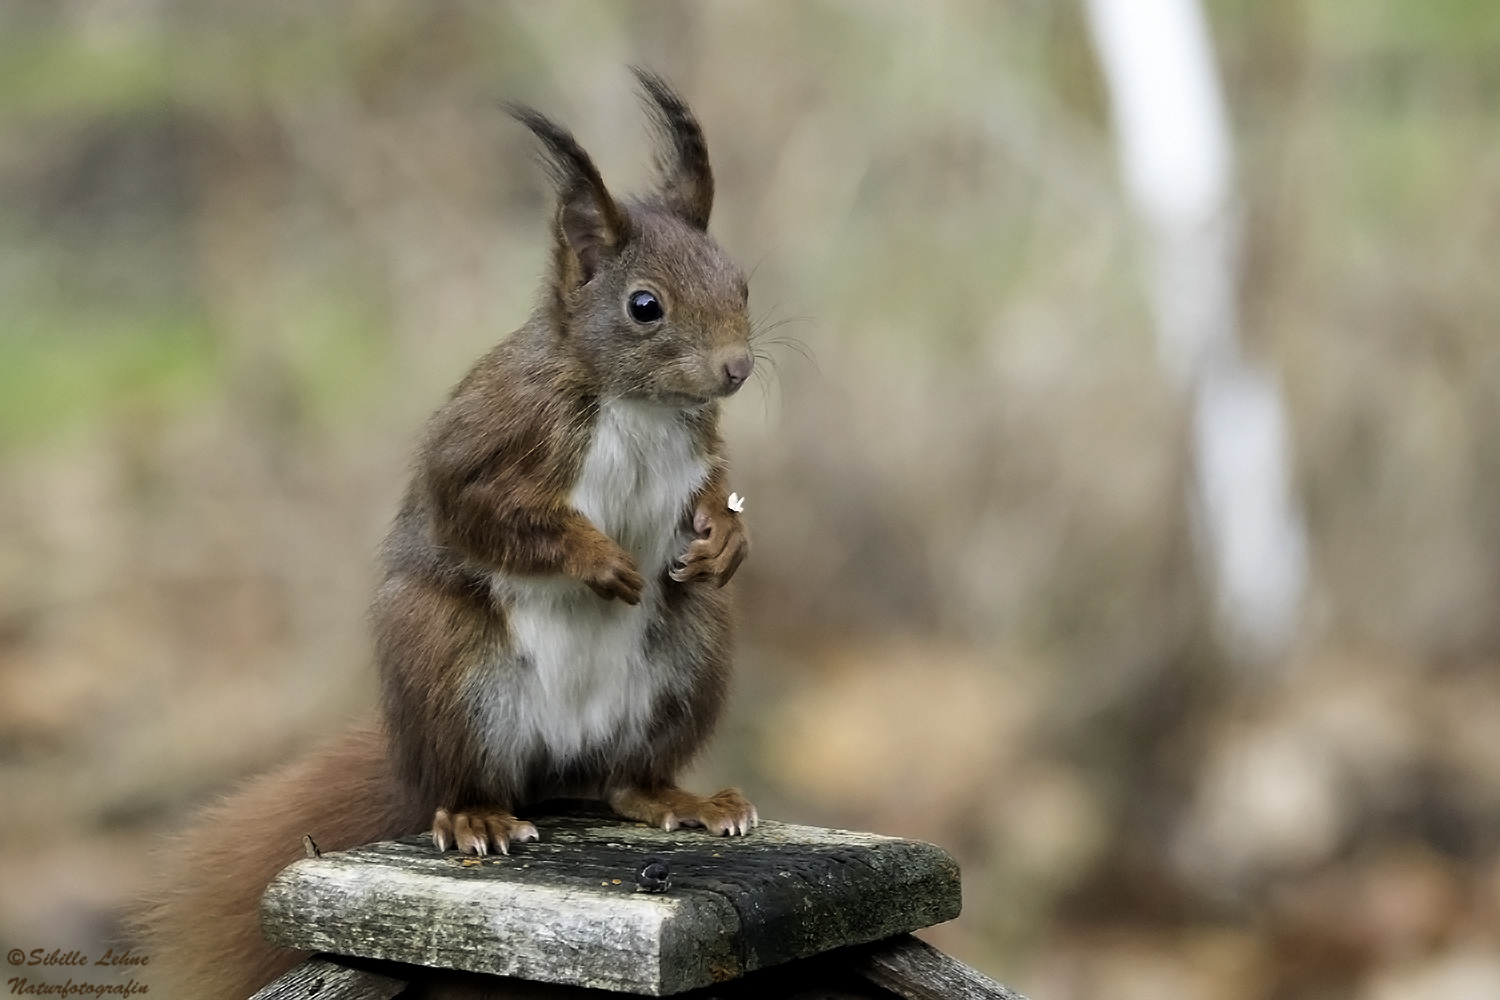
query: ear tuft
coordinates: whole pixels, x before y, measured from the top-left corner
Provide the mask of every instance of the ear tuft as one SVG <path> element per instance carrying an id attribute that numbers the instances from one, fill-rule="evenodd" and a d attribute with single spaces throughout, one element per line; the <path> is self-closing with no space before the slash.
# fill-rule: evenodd
<path id="1" fill-rule="evenodd" d="M 579 283 L 586 282 L 598 269 L 605 257 L 618 251 L 630 236 L 629 218 L 610 195 L 597 168 L 569 130 L 528 106 L 506 102 L 504 110 L 530 129 L 543 144 L 543 163 L 557 187 L 559 198 L 557 224 L 559 237 L 577 260 L 580 268 Z"/>
<path id="2" fill-rule="evenodd" d="M 705 138 L 700 125 L 687 105 L 661 76 L 641 67 L 633 67 L 632 71 L 641 85 L 643 102 L 657 132 L 657 164 L 661 174 L 660 197 L 669 209 L 684 221 L 700 230 L 707 230 L 714 196 L 714 183 Z"/>

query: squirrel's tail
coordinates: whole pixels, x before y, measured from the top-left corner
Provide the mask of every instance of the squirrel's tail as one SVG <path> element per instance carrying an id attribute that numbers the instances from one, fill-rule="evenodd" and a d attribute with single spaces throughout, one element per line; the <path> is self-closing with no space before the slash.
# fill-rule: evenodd
<path id="1" fill-rule="evenodd" d="M 388 762 L 387 740 L 380 725 L 373 723 L 358 727 L 319 747 L 297 762 L 254 780 L 206 811 L 162 853 L 158 888 L 134 922 L 151 958 L 153 991 L 188 1000 L 242 1000 L 305 958 L 305 953 L 274 947 L 261 938 L 258 901 L 278 870 L 304 854 L 303 837 L 310 834 L 320 850 L 338 850 L 420 831 L 430 820 L 405 804 Z"/>

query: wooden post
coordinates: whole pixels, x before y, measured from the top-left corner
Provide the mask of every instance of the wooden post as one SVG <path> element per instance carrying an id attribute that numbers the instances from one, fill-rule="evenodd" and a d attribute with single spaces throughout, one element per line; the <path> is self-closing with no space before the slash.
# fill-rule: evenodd
<path id="1" fill-rule="evenodd" d="M 960 910 L 959 872 L 951 857 L 933 845 L 860 833 L 767 822 L 744 838 L 715 838 L 693 828 L 670 832 L 577 809 L 563 815 L 534 817 L 542 841 L 513 846 L 510 856 L 475 857 L 435 851 L 428 837 L 413 837 L 295 861 L 277 876 L 262 899 L 262 928 L 268 939 L 283 946 L 379 962 L 374 973 L 334 961 L 297 971 L 347 986 L 349 1000 L 385 1000 L 389 982 L 429 981 L 432 968 L 532 981 L 527 996 L 549 996 L 542 983 L 620 993 L 667 995 L 740 979 L 834 974 L 865 983 L 871 995 L 926 1000 L 936 996 L 1016 997 L 994 983 L 992 992 L 909 992 L 913 983 L 946 968 L 952 983 L 991 981 L 906 935 L 909 931 L 953 918 Z M 314 994 L 283 979 L 258 1000 L 285 1000 Z M 668 867 L 666 880 L 640 876 L 648 858 L 661 858 Z"/>

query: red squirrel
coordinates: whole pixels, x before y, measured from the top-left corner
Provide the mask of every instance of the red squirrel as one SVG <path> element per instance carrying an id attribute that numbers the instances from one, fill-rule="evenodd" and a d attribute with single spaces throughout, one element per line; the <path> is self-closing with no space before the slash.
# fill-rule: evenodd
<path id="1" fill-rule="evenodd" d="M 618 202 L 570 132 L 526 106 L 507 109 L 539 139 L 558 194 L 549 285 L 534 315 L 472 368 L 430 421 L 412 480 L 382 553 L 384 575 L 372 609 L 383 705 L 378 721 L 356 728 L 281 771 L 259 778 L 205 813 L 164 856 L 171 874 L 142 919 L 156 971 L 185 998 L 243 998 L 305 956 L 269 945 L 259 936 L 258 899 L 274 874 L 302 853 L 304 834 L 328 851 L 430 830 L 436 847 L 483 855 L 539 836 L 515 811 L 559 795 L 603 798 L 620 816 L 665 827 L 699 826 L 716 835 L 744 834 L 759 821 L 754 807 L 734 788 L 704 799 L 677 786 L 677 775 L 705 742 L 725 703 L 731 651 L 731 616 L 723 587 L 748 553 L 747 533 L 727 488 L 727 463 L 718 429 L 719 401 L 742 387 L 753 367 L 746 277 L 706 232 L 715 188 L 702 129 L 687 106 L 659 76 L 637 70 L 644 101 L 657 132 L 660 187 L 648 197 Z"/>

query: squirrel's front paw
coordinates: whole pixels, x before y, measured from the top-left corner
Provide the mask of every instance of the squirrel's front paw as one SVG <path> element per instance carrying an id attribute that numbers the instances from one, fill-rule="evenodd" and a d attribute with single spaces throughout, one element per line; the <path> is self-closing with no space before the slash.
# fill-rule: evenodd
<path id="1" fill-rule="evenodd" d="M 617 598 L 629 605 L 639 604 L 645 583 L 632 558 L 622 550 L 617 549 L 588 570 L 581 579 L 599 596 L 607 600 Z"/>
<path id="2" fill-rule="evenodd" d="M 508 856 L 510 844 L 538 840 L 540 835 L 533 824 L 518 819 L 510 813 L 496 809 L 475 810 L 453 813 L 441 808 L 435 812 L 432 829 L 434 844 L 440 852 L 454 847 L 466 854 L 487 855 L 492 849 Z"/>
<path id="3" fill-rule="evenodd" d="M 698 537 L 691 542 L 668 575 L 676 582 L 686 582 L 697 579 L 710 579 L 720 588 L 728 582 L 748 554 L 749 546 L 748 534 L 739 516 L 730 510 L 712 511 L 705 507 L 699 507 L 694 516 L 694 530 Z"/>

